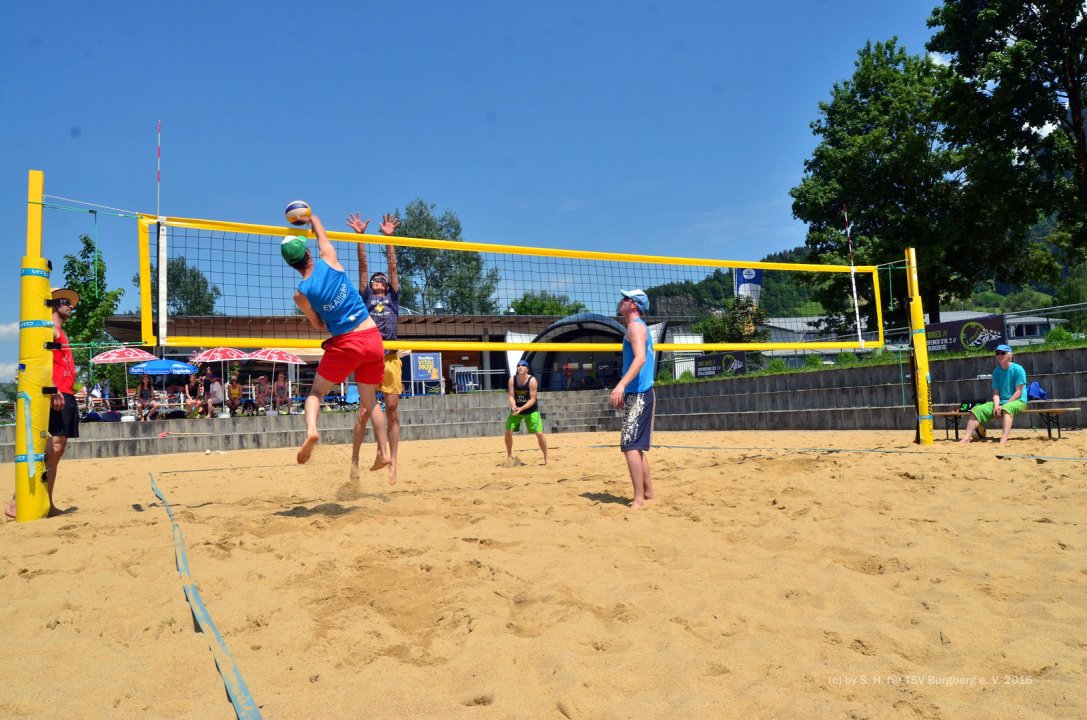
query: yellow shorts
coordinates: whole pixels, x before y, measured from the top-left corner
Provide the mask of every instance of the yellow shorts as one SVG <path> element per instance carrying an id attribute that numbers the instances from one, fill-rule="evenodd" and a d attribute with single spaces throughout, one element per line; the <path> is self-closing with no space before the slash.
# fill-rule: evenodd
<path id="1" fill-rule="evenodd" d="M 384 359 L 385 365 L 384 375 L 379 389 L 382 393 L 399 395 L 403 393 L 402 366 L 402 362 L 396 351 L 387 351 Z"/>

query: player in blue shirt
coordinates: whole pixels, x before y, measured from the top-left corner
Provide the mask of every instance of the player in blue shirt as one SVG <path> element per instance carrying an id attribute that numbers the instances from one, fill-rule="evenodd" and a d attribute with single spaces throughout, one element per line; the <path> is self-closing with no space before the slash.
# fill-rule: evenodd
<path id="1" fill-rule="evenodd" d="M 376 459 L 371 471 L 390 465 L 385 418 L 376 398 L 376 389 L 384 373 L 384 350 L 379 330 L 339 260 L 318 216 L 311 214 L 310 221 L 318 242 L 319 256 L 315 261 L 301 236 L 287 237 L 281 242 L 281 253 L 285 262 L 300 273 L 302 280 L 294 294 L 295 303 L 316 330 L 329 330 L 332 337 L 323 342 L 324 353 L 305 403 L 306 437 L 297 454 L 297 463 L 306 463 L 318 441 L 317 421 L 321 400 L 335 384 L 343 382 L 354 372 L 362 405 L 373 419 L 374 433 L 378 447 Z"/>

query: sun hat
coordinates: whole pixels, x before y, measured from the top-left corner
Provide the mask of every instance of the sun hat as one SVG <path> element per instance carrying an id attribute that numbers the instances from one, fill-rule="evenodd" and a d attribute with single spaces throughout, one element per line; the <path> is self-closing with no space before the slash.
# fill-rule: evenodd
<path id="1" fill-rule="evenodd" d="M 290 265 L 294 265 L 303 259 L 307 252 L 306 240 L 302 237 L 298 236 L 286 236 L 281 243 L 281 254 L 284 260 Z"/>
<path id="2" fill-rule="evenodd" d="M 621 294 L 625 297 L 630 299 L 635 302 L 641 314 L 647 314 L 649 311 L 649 298 L 643 290 L 637 289 L 632 290 L 620 290 Z"/>
<path id="3" fill-rule="evenodd" d="M 76 307 L 80 301 L 80 296 L 78 292 L 68 288 L 51 288 L 51 300 L 67 299 L 70 303 L 71 307 Z"/>

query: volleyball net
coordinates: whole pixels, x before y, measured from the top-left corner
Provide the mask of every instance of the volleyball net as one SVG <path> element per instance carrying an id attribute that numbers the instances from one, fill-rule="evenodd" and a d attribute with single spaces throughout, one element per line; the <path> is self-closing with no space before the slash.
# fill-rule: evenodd
<path id="1" fill-rule="evenodd" d="M 340 261 L 360 291 L 369 279 L 358 275 L 364 257 L 368 273 L 387 272 L 386 245 L 395 248 L 400 288 L 399 340 L 386 342 L 386 348 L 402 350 L 617 350 L 620 346 L 615 332 L 620 289 L 644 289 L 652 303 L 645 322 L 662 331 L 655 346 L 662 351 L 856 350 L 884 346 L 879 277 L 876 266 L 823 265 L 683 258 L 474 243 L 328 231 Z M 292 300 L 300 275 L 282 261 L 279 250 L 284 235 L 305 235 L 316 257 L 316 241 L 308 229 L 141 215 L 139 219 L 141 337 L 145 344 L 177 347 L 218 346 L 314 348 L 327 336 L 311 328 Z M 581 328 L 573 335 L 550 331 L 555 327 Z"/>

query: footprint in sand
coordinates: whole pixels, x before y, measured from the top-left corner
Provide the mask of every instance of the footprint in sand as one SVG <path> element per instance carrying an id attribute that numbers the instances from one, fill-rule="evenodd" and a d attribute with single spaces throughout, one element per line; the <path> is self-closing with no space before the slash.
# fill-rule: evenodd
<path id="1" fill-rule="evenodd" d="M 521 467 L 525 463 L 515 456 L 511 456 L 502 463 L 501 467 L 506 468 L 510 468 Z"/>

